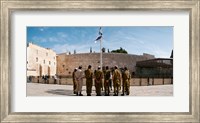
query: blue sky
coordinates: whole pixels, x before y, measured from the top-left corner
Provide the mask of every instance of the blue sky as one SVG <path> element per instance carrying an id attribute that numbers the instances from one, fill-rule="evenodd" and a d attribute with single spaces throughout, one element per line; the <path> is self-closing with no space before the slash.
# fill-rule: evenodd
<path id="1" fill-rule="evenodd" d="M 103 37 L 102 42 L 102 46 L 111 51 L 117 49 L 121 47 L 127 51 L 130 54 L 143 55 L 141 54 L 146 53 L 151 54 L 158 58 L 166 58 L 170 57 L 173 46 L 173 27 L 167 26 L 159 26 L 153 27 L 149 26 L 147 27 L 135 26 L 131 27 L 127 27 L 102 27 Z M 99 52 L 100 45 L 98 41 L 96 44 L 94 40 L 98 37 L 99 27 L 27 27 L 27 42 L 31 42 L 40 46 L 53 49 L 57 54 L 67 52 L 73 53 L 74 49 L 78 53 L 87 53 L 90 51 L 90 47 L 92 47 L 93 52 Z"/>

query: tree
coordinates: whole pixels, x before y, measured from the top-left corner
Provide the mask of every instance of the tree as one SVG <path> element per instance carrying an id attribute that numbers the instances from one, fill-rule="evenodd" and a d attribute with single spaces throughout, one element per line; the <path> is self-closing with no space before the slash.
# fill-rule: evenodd
<path id="1" fill-rule="evenodd" d="M 170 58 L 173 58 L 173 51 L 172 49 Z"/>
<path id="2" fill-rule="evenodd" d="M 104 54 L 106 49 L 104 47 L 103 46 L 102 51 Z"/>
<path id="3" fill-rule="evenodd" d="M 112 50 L 111 53 L 123 53 L 128 54 L 128 53 L 125 49 L 124 50 L 121 46 L 120 49 Z"/>

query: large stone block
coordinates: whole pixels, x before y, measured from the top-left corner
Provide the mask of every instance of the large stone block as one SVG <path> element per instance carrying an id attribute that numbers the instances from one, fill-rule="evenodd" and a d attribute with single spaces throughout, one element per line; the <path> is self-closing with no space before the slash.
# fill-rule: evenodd
<path id="1" fill-rule="evenodd" d="M 43 78 L 39 78 L 39 83 L 45 83 L 45 80 Z"/>
<path id="2" fill-rule="evenodd" d="M 54 84 L 55 82 L 54 78 L 49 78 L 49 84 Z"/>
<path id="3" fill-rule="evenodd" d="M 56 84 L 61 84 L 60 79 L 56 79 Z"/>
<path id="4" fill-rule="evenodd" d="M 38 78 L 34 77 L 32 79 L 33 84 L 34 83 L 38 83 Z"/>
<path id="5" fill-rule="evenodd" d="M 141 86 L 147 86 L 148 84 L 148 78 L 141 78 Z"/>
<path id="6" fill-rule="evenodd" d="M 172 83 L 172 79 L 170 78 L 165 78 L 164 80 L 164 84 L 171 84 Z"/>
<path id="7" fill-rule="evenodd" d="M 140 78 L 133 78 L 133 84 L 132 85 L 136 86 L 140 86 L 141 82 L 140 84 L 141 81 Z"/>
<path id="8" fill-rule="evenodd" d="M 61 78 L 60 81 L 61 86 L 62 85 L 66 85 L 67 83 L 67 78 Z"/>
<path id="9" fill-rule="evenodd" d="M 163 78 L 154 78 L 154 85 L 163 85 Z"/>

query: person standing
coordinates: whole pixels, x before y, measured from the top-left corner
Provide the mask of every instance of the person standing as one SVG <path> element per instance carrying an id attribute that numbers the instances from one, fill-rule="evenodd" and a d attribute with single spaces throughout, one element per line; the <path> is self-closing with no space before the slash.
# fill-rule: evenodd
<path id="1" fill-rule="evenodd" d="M 82 70 L 82 66 L 79 66 L 78 70 L 75 72 L 75 77 L 77 82 L 76 95 L 79 96 L 77 95 L 82 96 L 83 96 L 82 91 L 83 80 L 84 74 Z"/>
<path id="2" fill-rule="evenodd" d="M 97 71 L 95 73 L 95 85 L 97 96 L 101 96 L 101 86 L 103 77 L 103 73 L 100 69 L 102 68 L 99 66 Z"/>
<path id="3" fill-rule="evenodd" d="M 72 74 L 73 84 L 73 90 L 74 94 L 78 93 L 76 92 L 77 88 L 77 82 L 75 76 L 75 74 L 77 70 L 77 68 L 75 68 Z"/>
<path id="4" fill-rule="evenodd" d="M 118 96 L 120 88 L 121 82 L 121 73 L 118 68 L 119 67 L 115 66 L 113 74 L 113 81 L 114 91 L 114 95 L 112 96 Z"/>
<path id="5" fill-rule="evenodd" d="M 91 96 L 92 89 L 93 79 L 93 73 L 91 69 L 91 67 L 93 66 L 89 65 L 87 70 L 85 70 L 86 84 L 86 90 L 87 96 Z"/>
<path id="6" fill-rule="evenodd" d="M 123 82 L 122 87 L 122 94 L 121 94 L 123 97 L 126 91 L 126 95 L 129 95 L 130 93 L 130 82 L 131 76 L 129 71 L 126 66 L 124 69 L 124 71 L 122 75 Z"/>
<path id="7" fill-rule="evenodd" d="M 108 66 L 106 66 L 106 69 L 104 75 L 104 84 L 105 96 L 109 96 L 110 91 L 109 86 L 110 82 L 109 84 L 110 80 L 110 75 L 111 77 L 110 71 Z"/>

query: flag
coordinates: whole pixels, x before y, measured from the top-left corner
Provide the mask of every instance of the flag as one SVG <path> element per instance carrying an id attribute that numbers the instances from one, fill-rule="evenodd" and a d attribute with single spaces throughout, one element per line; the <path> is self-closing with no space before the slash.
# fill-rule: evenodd
<path id="1" fill-rule="evenodd" d="M 100 26 L 99 31 L 99 35 L 95 41 L 95 43 L 102 38 L 103 33 L 102 32 L 102 28 Z"/>
<path id="2" fill-rule="evenodd" d="M 101 28 L 100 26 L 99 31 L 99 35 L 103 35 Z"/>
<path id="3" fill-rule="evenodd" d="M 102 35 L 101 35 L 98 37 L 97 38 L 95 41 L 95 43 L 102 38 Z"/>

